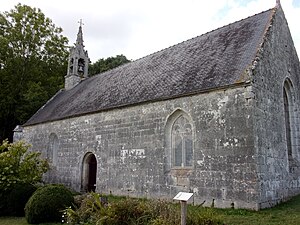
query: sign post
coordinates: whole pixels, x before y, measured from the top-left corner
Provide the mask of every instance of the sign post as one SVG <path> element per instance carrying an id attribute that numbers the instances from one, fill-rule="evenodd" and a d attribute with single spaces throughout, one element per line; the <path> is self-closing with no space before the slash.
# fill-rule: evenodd
<path id="1" fill-rule="evenodd" d="M 193 195 L 193 193 L 181 192 L 179 192 L 173 199 L 173 200 L 177 200 L 181 202 L 181 225 L 186 225 L 187 209 L 187 202 Z"/>

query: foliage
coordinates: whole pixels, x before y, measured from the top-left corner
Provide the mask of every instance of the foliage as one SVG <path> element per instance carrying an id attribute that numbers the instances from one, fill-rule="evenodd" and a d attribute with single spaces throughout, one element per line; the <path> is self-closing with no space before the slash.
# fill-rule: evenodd
<path id="1" fill-rule="evenodd" d="M 148 209 L 151 216 L 151 220 L 148 223 L 152 225 L 156 224 L 165 225 L 175 225 L 180 224 L 180 213 L 179 209 L 178 204 L 172 204 L 166 201 L 162 200 L 149 200 L 151 201 L 147 201 Z"/>
<path id="2" fill-rule="evenodd" d="M 13 216 L 23 216 L 25 215 L 24 210 L 26 204 L 29 199 L 36 190 L 37 189 L 34 185 L 30 184 L 15 184 L 9 194 L 7 196 L 7 209 L 8 215 Z"/>
<path id="3" fill-rule="evenodd" d="M 122 223 L 127 224 L 132 224 L 133 221 L 138 221 L 142 224 L 141 222 L 149 219 L 150 215 L 149 211 L 145 202 L 137 200 L 137 199 L 128 198 L 124 200 L 112 205 L 106 219 L 102 219 L 104 220 L 106 225 L 111 223 L 121 225 Z"/>
<path id="4" fill-rule="evenodd" d="M 11 190 L 11 187 L 16 184 L 33 184 L 41 182 L 43 174 L 47 171 L 48 167 L 47 161 L 40 158 L 40 152 L 27 152 L 30 147 L 31 146 L 22 141 L 14 143 L 9 143 L 6 139 L 0 146 L 0 193 L 3 193 L 4 191 Z"/>
<path id="5" fill-rule="evenodd" d="M 224 224 L 231 225 L 262 225 L 260 224 L 269 225 L 280 225 L 284 224 L 293 225 L 300 225 L 300 194 L 291 200 L 287 202 L 270 209 L 265 209 L 260 211 L 256 211 L 237 209 L 208 209 L 203 207 L 188 205 L 188 212 L 193 211 L 211 210 L 214 214 L 214 217 L 221 218 L 224 222 Z M 12 224 L 17 225 L 27 225 L 27 224 L 24 218 L 8 217 L 0 217 L 0 225 L 10 225 Z M 151 220 L 151 225 L 169 225 L 170 223 L 160 218 L 156 218 L 158 219 Z M 124 199 L 117 198 L 113 199 L 115 203 Z M 112 200 L 109 195 L 109 202 L 111 202 Z M 51 225 L 49 224 L 42 224 L 45 225 Z M 179 222 L 176 224 L 180 224 Z M 100 225 L 100 223 L 97 224 Z"/>
<path id="6" fill-rule="evenodd" d="M 47 161 L 40 158 L 40 153 L 34 152 L 27 152 L 30 146 L 22 141 L 14 143 L 9 143 L 6 139 L 0 146 L 0 215 L 19 215 L 23 214 L 25 204 L 30 196 L 34 189 L 32 185 L 37 183 L 42 180 L 42 175 L 47 171 L 48 167 Z"/>
<path id="7" fill-rule="evenodd" d="M 64 210 L 64 219 L 67 221 L 63 221 L 72 224 L 78 224 L 82 223 L 87 224 L 92 224 L 99 220 L 100 220 L 100 218 L 106 214 L 105 209 L 102 205 L 101 201 L 100 200 L 100 194 L 99 194 L 92 192 L 90 194 L 85 196 L 85 197 L 81 202 L 80 206 L 75 210 L 70 207 Z"/>
<path id="8" fill-rule="evenodd" d="M 25 216 L 28 223 L 33 224 L 45 222 L 51 222 L 60 221 L 62 216 L 62 210 L 74 204 L 74 198 L 71 191 L 62 185 L 57 185 L 51 184 L 40 188 L 33 194 L 27 203 L 25 207 Z"/>
<path id="9" fill-rule="evenodd" d="M 130 62 L 125 56 L 121 54 L 114 57 L 109 57 L 105 59 L 102 58 L 98 60 L 94 63 L 89 65 L 89 72 L 90 76 L 92 76 L 109 70 L 124 64 Z"/>
<path id="10" fill-rule="evenodd" d="M 3 225 L 28 225 L 28 224 L 25 218 L 23 217 L 0 217 L 0 224 Z M 40 224 L 43 225 L 57 225 L 62 223 L 42 223 L 44 224 Z"/>
<path id="11" fill-rule="evenodd" d="M 85 224 L 108 225 L 136 225 L 140 224 L 151 225 L 175 225 L 180 224 L 180 209 L 177 204 L 172 204 L 165 201 L 157 200 L 131 199 L 133 198 L 120 199 L 117 201 L 111 202 L 108 206 L 101 203 L 101 194 L 91 193 L 82 202 L 79 208 L 75 209 L 67 208 L 65 211 L 66 221 L 70 224 Z M 193 212 L 193 215 L 189 215 L 188 220 L 188 224 L 213 225 L 221 224 L 220 221 L 215 219 L 214 214 L 207 210 L 205 211 Z"/>
<path id="12" fill-rule="evenodd" d="M 8 216 L 9 214 L 7 207 L 7 195 L 9 192 L 1 190 L 0 193 L 0 200 L 1 198 L 0 205 L 0 217 L 3 216 Z"/>
<path id="13" fill-rule="evenodd" d="M 62 35 L 62 29 L 54 25 L 52 21 L 43 14 L 40 9 L 32 8 L 30 6 L 18 4 L 11 10 L 6 12 L 0 13 L 0 106 L 0 141 L 6 138 L 12 139 L 12 131 L 17 124 L 22 124 L 39 108 L 62 87 L 63 82 L 63 78 L 66 72 L 68 52 L 67 45 L 68 39 Z"/>
<path id="14" fill-rule="evenodd" d="M 217 214 L 212 208 L 207 208 L 201 207 L 197 210 L 190 210 L 188 214 L 187 220 L 187 224 L 192 225 L 223 225 L 223 223 L 219 216 Z"/>

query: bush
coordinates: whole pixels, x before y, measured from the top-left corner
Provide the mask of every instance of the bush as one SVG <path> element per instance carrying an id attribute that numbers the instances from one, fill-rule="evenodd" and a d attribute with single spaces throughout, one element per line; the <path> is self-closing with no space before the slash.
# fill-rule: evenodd
<path id="1" fill-rule="evenodd" d="M 1 174 L 0 191 L 11 191 L 13 186 L 16 184 L 27 184 L 25 183 L 35 184 L 41 182 L 43 174 L 48 170 L 48 164 L 46 160 L 40 158 L 41 153 L 37 152 L 29 152 L 30 145 L 22 141 L 14 143 L 10 143 L 5 140 L 0 146 L 0 170 Z"/>
<path id="2" fill-rule="evenodd" d="M 75 210 L 70 208 L 66 209 L 65 213 L 68 224 L 75 225 L 79 224 L 116 225 L 175 225 L 180 224 L 181 219 L 180 216 L 180 208 L 179 204 L 173 204 L 166 201 L 158 200 L 150 200 L 126 198 L 103 205 L 100 200 L 101 195 L 96 193 L 90 193 L 82 202 L 80 206 Z M 189 209 L 188 212 L 187 225 L 218 225 L 223 224 L 216 215 L 213 209 L 200 207 L 196 209 L 193 206 L 193 209 Z"/>
<path id="3" fill-rule="evenodd" d="M 48 170 L 48 164 L 46 160 L 41 158 L 41 153 L 29 151 L 30 145 L 22 141 L 10 143 L 5 139 L 0 146 L 0 174 L 1 178 L 0 183 L 0 216 L 10 216 L 8 215 L 16 216 L 14 215 L 20 216 L 24 214 L 24 206 L 30 196 L 35 189 L 29 184 L 36 184 L 41 182 L 43 174 Z"/>
<path id="4" fill-rule="evenodd" d="M 113 215 L 113 220 L 112 222 L 117 225 L 127 224 L 131 224 L 131 221 L 144 221 L 149 219 L 150 215 L 150 211 L 147 206 L 148 206 L 146 202 L 137 199 L 127 198 L 127 199 L 111 205 L 111 210 L 110 214 Z"/>
<path id="5" fill-rule="evenodd" d="M 25 214 L 24 209 L 27 202 L 32 195 L 36 190 L 37 189 L 34 185 L 30 184 L 15 184 L 11 192 L 8 194 L 7 199 L 7 203 L 8 215 L 13 216 L 24 216 Z"/>
<path id="6" fill-rule="evenodd" d="M 181 219 L 180 216 L 180 209 L 178 204 L 173 204 L 164 200 L 150 200 L 148 204 L 150 209 L 152 213 L 152 219 L 149 224 L 152 225 L 175 225 L 180 224 Z"/>
<path id="7" fill-rule="evenodd" d="M 92 192 L 90 194 L 86 195 L 82 195 L 81 197 L 77 196 L 76 197 L 76 210 L 75 210 L 70 207 L 64 210 L 64 216 L 66 216 L 66 222 L 70 224 L 96 224 L 96 221 L 100 220 L 100 219 L 105 213 L 105 209 L 102 205 L 100 199 L 100 194 L 99 194 Z M 84 199 L 80 198 L 84 197 Z"/>
<path id="8" fill-rule="evenodd" d="M 9 193 L 7 190 L 0 189 L 0 200 L 1 198 L 0 203 L 0 216 L 7 216 L 9 215 L 7 207 L 7 197 Z"/>
<path id="9" fill-rule="evenodd" d="M 59 222 L 63 216 L 61 211 L 67 207 L 74 205 L 74 198 L 71 191 L 62 185 L 57 185 L 51 184 L 53 185 L 47 185 L 38 189 L 31 197 L 27 203 L 25 207 L 25 216 L 28 223 L 33 224 L 47 222 Z"/>
<path id="10" fill-rule="evenodd" d="M 187 224 L 192 225 L 223 225 L 223 223 L 214 210 L 211 208 L 200 207 L 198 210 L 190 210 L 188 214 L 187 220 Z"/>
<path id="11" fill-rule="evenodd" d="M 65 213 L 68 224 L 90 224 L 113 225 L 130 225 L 134 224 L 136 225 L 140 224 L 163 225 L 176 225 L 180 223 L 180 213 L 178 213 L 178 207 L 165 201 L 149 200 L 142 199 L 122 198 L 115 199 L 107 204 L 103 204 L 101 201 L 101 195 L 96 193 L 91 193 L 87 195 L 78 208 L 74 210 L 70 208 L 66 209 Z"/>

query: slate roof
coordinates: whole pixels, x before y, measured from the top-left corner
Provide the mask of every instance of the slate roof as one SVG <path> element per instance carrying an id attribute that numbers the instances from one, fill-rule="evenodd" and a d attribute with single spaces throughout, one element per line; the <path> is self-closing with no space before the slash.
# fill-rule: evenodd
<path id="1" fill-rule="evenodd" d="M 202 92 L 208 90 L 228 86 L 245 82 L 249 79 L 245 74 L 245 70 L 251 66 L 269 25 L 275 9 L 271 9 L 220 28 L 170 47 L 114 69 L 92 77 L 83 81 L 72 89 L 68 90 L 61 90 L 24 124 L 24 126 L 67 118 L 114 108 L 146 102 L 168 99 Z"/>

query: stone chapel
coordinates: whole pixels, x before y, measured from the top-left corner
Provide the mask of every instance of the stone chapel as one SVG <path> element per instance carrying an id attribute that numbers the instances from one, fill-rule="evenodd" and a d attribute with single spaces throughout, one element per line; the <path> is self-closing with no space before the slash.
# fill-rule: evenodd
<path id="1" fill-rule="evenodd" d="M 92 191 L 139 197 L 171 199 L 180 191 L 194 192 L 194 203 L 213 204 L 217 207 L 228 207 L 258 209 L 269 207 L 300 193 L 300 91 L 300 64 L 281 5 L 277 3 L 276 7 L 162 50 L 93 77 L 88 77 L 88 53 L 84 50 L 82 29 L 80 25 L 75 47 L 71 48 L 68 69 L 65 79 L 65 87 L 54 96 L 24 124 L 15 131 L 17 135 L 32 144 L 32 150 L 41 152 L 50 161 L 51 169 L 44 177 L 47 183 L 62 183 L 78 191 Z"/>

